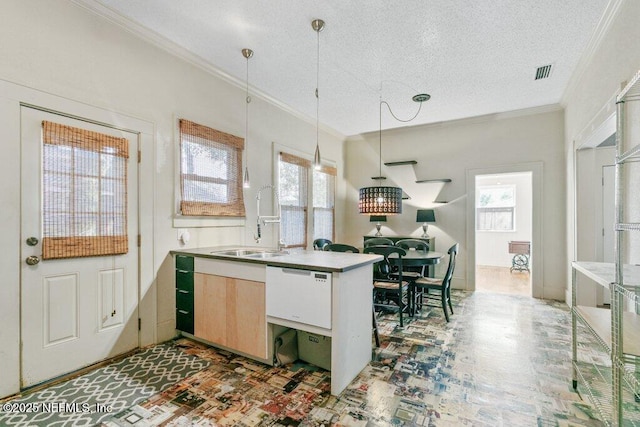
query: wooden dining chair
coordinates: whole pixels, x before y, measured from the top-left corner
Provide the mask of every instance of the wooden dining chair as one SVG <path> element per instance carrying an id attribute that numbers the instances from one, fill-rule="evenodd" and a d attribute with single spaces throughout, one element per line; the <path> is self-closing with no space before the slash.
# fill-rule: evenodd
<path id="1" fill-rule="evenodd" d="M 399 316 L 399 323 L 400 327 L 404 327 L 404 312 L 411 312 L 411 306 L 409 298 L 409 290 L 410 282 L 403 279 L 402 268 L 402 257 L 407 254 L 405 250 L 396 246 L 377 245 L 365 247 L 363 252 L 377 254 L 383 256 L 383 260 L 374 263 L 373 286 L 374 309 L 379 308 L 397 311 Z M 392 274 L 392 263 L 388 257 L 393 254 L 397 254 L 398 259 L 394 259 L 394 263 L 400 268 L 397 275 Z"/>
<path id="2" fill-rule="evenodd" d="M 429 244 L 423 240 L 413 239 L 401 239 L 396 242 L 395 245 L 402 248 L 406 250 L 412 250 L 424 252 L 429 252 Z M 407 277 L 412 276 L 416 279 L 420 277 L 427 276 L 427 268 L 426 264 L 421 266 L 405 266 L 404 269 L 405 274 Z"/>
<path id="3" fill-rule="evenodd" d="M 313 249 L 316 250 L 323 250 L 325 246 L 332 243 L 332 241 L 328 239 L 322 238 L 318 238 L 313 241 Z"/>
<path id="4" fill-rule="evenodd" d="M 449 257 L 449 262 L 446 273 L 443 278 L 434 278 L 424 277 L 416 279 L 412 284 L 412 295 L 418 295 L 419 301 L 419 309 L 424 305 L 437 307 L 441 306 L 444 312 L 446 321 L 449 322 L 449 314 L 447 309 L 447 305 L 453 315 L 450 290 L 451 284 L 451 280 L 455 267 L 456 258 L 459 247 L 459 243 L 455 243 L 448 251 Z M 428 304 L 429 299 L 433 299 L 439 301 L 439 305 L 432 305 Z"/>
<path id="5" fill-rule="evenodd" d="M 326 245 L 325 245 L 323 249 L 325 251 L 342 252 L 355 253 L 359 253 L 359 249 L 353 246 L 346 244 L 335 243 L 331 243 Z"/>
<path id="6" fill-rule="evenodd" d="M 371 246 L 381 245 L 392 246 L 394 245 L 394 242 L 390 239 L 382 237 L 378 237 L 374 238 L 368 239 L 364 241 L 364 246 L 365 248 Z"/>

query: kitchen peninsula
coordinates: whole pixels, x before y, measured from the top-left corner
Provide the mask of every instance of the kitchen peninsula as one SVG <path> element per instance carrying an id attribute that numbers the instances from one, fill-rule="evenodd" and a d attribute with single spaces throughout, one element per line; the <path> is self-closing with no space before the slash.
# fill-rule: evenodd
<path id="1" fill-rule="evenodd" d="M 274 339 L 289 328 L 331 338 L 331 394 L 338 395 L 370 361 L 372 344 L 371 335 L 372 271 L 371 265 L 383 258 L 375 255 L 314 251 L 300 251 L 289 253 L 254 247 L 211 247 L 170 251 L 175 256 L 176 274 L 176 327 L 182 334 L 271 365 L 274 354 Z"/>

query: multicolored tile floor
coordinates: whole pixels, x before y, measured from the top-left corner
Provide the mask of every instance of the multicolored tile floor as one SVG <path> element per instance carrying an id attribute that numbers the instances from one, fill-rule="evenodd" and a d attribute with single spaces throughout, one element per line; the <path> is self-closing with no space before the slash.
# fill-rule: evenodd
<path id="1" fill-rule="evenodd" d="M 210 367 L 177 383 L 168 389 L 104 422 L 103 426 L 383 426 L 560 426 L 601 426 L 592 407 L 571 388 L 571 357 L 570 316 L 566 304 L 503 294 L 453 292 L 455 314 L 449 324 L 445 322 L 439 308 L 427 309 L 400 329 L 394 315 L 384 315 L 380 321 L 381 347 L 373 352 L 373 360 L 339 397 L 329 395 L 329 372 L 304 363 L 275 368 L 185 339 L 175 340 L 175 345 L 184 351 L 210 361 Z"/>

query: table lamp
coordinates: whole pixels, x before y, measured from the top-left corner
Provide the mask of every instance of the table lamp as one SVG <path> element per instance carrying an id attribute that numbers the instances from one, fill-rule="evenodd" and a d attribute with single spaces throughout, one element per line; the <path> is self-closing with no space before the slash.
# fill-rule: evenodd
<path id="1" fill-rule="evenodd" d="M 429 238 L 427 232 L 428 226 L 427 222 L 435 222 L 435 211 L 432 209 L 422 209 L 417 211 L 416 222 L 420 223 L 421 221 L 422 225 L 423 233 L 422 238 Z"/>
<path id="2" fill-rule="evenodd" d="M 381 227 L 381 222 L 386 222 L 387 218 L 385 215 L 371 215 L 370 218 L 370 222 L 376 222 L 376 227 L 377 233 L 374 235 L 377 237 L 381 237 L 382 235 L 380 231 Z"/>

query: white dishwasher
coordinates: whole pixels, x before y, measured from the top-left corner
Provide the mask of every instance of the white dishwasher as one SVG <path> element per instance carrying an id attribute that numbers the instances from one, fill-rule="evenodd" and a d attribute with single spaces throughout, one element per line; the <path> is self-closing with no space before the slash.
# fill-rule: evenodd
<path id="1" fill-rule="evenodd" d="M 319 327 L 331 329 L 332 273 L 267 266 L 266 271 L 266 315 Z"/>

